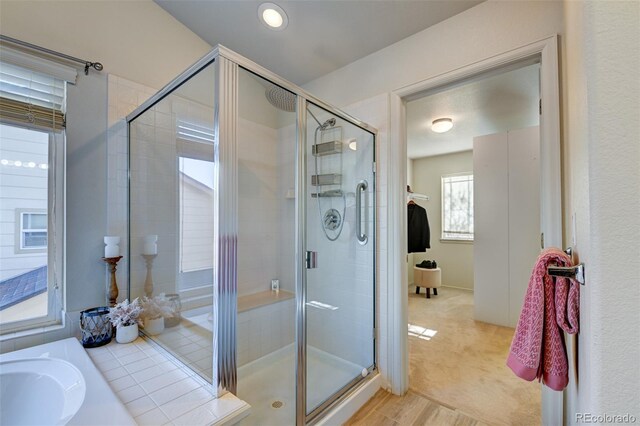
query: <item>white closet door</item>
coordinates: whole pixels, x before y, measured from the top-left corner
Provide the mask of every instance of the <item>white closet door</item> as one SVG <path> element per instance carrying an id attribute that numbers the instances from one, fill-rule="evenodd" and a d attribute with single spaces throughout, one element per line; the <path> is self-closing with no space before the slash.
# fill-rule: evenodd
<path id="1" fill-rule="evenodd" d="M 502 133 L 474 138 L 473 153 L 474 181 L 474 315 L 476 320 L 507 326 L 509 318 L 509 286 L 508 219 L 508 158 L 507 133 Z"/>
<path id="2" fill-rule="evenodd" d="M 540 180 L 539 161 L 540 155 L 539 128 L 537 126 L 508 132 L 509 202 L 509 293 L 509 325 L 515 328 L 519 317 L 531 272 L 540 250 Z"/>

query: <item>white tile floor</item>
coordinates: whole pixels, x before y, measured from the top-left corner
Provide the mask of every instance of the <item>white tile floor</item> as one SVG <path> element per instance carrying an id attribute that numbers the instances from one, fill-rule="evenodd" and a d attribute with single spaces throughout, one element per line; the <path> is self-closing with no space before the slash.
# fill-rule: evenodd
<path id="1" fill-rule="evenodd" d="M 220 398 L 216 399 L 210 391 L 209 386 L 199 378 L 192 370 L 168 358 L 159 350 L 143 338 L 139 338 L 131 344 L 118 344 L 114 342 L 99 348 L 87 349 L 88 354 L 116 394 L 139 425 L 208 425 L 227 420 L 234 415 L 240 416 L 249 408 L 248 404 L 229 393 Z"/>
<path id="2" fill-rule="evenodd" d="M 213 337 L 211 331 L 183 318 L 181 322 L 176 326 L 171 328 L 167 328 L 159 335 L 153 336 L 153 340 L 159 344 L 166 350 L 201 376 L 210 381 L 212 377 L 212 357 Z"/>

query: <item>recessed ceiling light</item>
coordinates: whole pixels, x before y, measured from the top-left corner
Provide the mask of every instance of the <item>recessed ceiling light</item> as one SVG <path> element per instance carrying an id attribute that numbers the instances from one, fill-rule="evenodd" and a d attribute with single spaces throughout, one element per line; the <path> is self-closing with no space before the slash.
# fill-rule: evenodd
<path id="1" fill-rule="evenodd" d="M 259 19 L 267 28 L 280 31 L 286 28 L 288 24 L 288 17 L 284 10 L 279 6 L 273 3 L 262 3 L 258 9 L 258 15 Z"/>
<path id="2" fill-rule="evenodd" d="M 437 119 L 432 122 L 432 130 L 437 133 L 443 133 L 449 131 L 453 126 L 453 122 L 451 118 L 439 118 L 441 119 Z"/>

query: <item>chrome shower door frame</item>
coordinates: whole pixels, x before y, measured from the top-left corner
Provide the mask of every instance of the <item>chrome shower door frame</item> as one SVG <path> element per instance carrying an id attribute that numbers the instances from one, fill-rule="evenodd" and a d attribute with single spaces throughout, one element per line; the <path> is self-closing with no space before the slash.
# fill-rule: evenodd
<path id="1" fill-rule="evenodd" d="M 298 138 L 297 145 L 298 171 L 296 184 L 297 208 L 296 218 L 299 222 L 296 228 L 298 248 L 296 246 L 297 259 L 296 266 L 301 270 L 295 272 L 298 279 L 296 286 L 296 296 L 297 318 L 296 327 L 297 333 L 296 348 L 300 357 L 296 363 L 297 385 L 296 425 L 316 424 L 329 409 L 339 404 L 347 398 L 357 389 L 357 385 L 365 382 L 371 378 L 373 373 L 378 371 L 377 332 L 377 306 L 376 302 L 377 290 L 377 190 L 376 182 L 377 178 L 377 167 L 376 160 L 378 133 L 376 129 L 354 118 L 333 106 L 327 104 L 310 95 L 297 95 L 301 97 L 298 106 Z M 308 282 L 306 276 L 307 265 L 306 258 L 307 243 L 306 208 L 307 168 L 307 105 L 318 107 L 370 133 L 373 137 L 373 149 L 371 186 L 373 200 L 372 233 L 368 240 L 372 245 L 373 258 L 372 262 L 373 276 L 371 285 L 373 290 L 373 364 L 367 368 L 368 376 L 354 378 L 308 414 L 306 413 L 307 399 L 306 391 L 307 353 L 307 336 L 306 329 L 307 325 L 306 300 Z M 357 236 L 359 244 L 363 244 L 359 237 Z"/>
<path id="2" fill-rule="evenodd" d="M 217 190 L 214 195 L 214 246 L 213 325 L 213 330 L 217 330 L 213 338 L 213 382 L 214 390 L 220 396 L 227 391 L 237 394 L 237 346 L 236 341 L 238 274 L 237 242 L 238 238 L 238 172 L 237 139 L 239 68 L 236 63 L 220 55 L 215 60 L 216 78 L 214 116 L 215 160 L 214 186 Z"/>
<path id="3" fill-rule="evenodd" d="M 376 372 L 378 363 L 376 345 L 378 336 L 374 337 L 373 357 L 374 363 L 368 370 L 370 374 L 366 377 L 357 378 L 348 383 L 320 406 L 307 415 L 306 410 L 306 369 L 307 365 L 306 346 L 306 290 L 307 286 L 306 279 L 306 205 L 305 201 L 307 182 L 306 149 L 307 118 L 306 114 L 307 104 L 311 103 L 350 123 L 367 131 L 373 135 L 373 145 L 374 158 L 372 158 L 373 176 L 372 180 L 373 212 L 373 230 L 370 241 L 373 246 L 373 278 L 371 284 L 373 288 L 373 305 L 374 318 L 372 326 L 377 330 L 376 300 L 377 290 L 377 231 L 376 154 L 378 132 L 374 127 L 317 98 L 300 88 L 250 60 L 218 44 L 216 49 L 219 53 L 219 57 L 223 57 L 243 68 L 297 95 L 297 112 L 296 175 L 295 189 L 296 197 L 295 215 L 296 221 L 295 225 L 296 285 L 295 303 L 296 309 L 296 340 L 295 344 L 296 358 L 296 425 L 300 426 L 318 421 L 328 409 L 344 400 L 356 389 L 356 385 L 369 379 L 372 373 Z"/>
<path id="4" fill-rule="evenodd" d="M 237 365 L 236 342 L 238 261 L 237 256 L 238 212 L 238 170 L 237 147 L 239 68 L 243 68 L 297 95 L 296 190 L 295 222 L 296 329 L 296 425 L 302 425 L 317 421 L 328 408 L 342 401 L 355 389 L 355 385 L 371 377 L 355 379 L 346 385 L 323 404 L 307 416 L 306 409 L 306 267 L 305 259 L 306 241 L 306 133 L 307 128 L 306 117 L 307 103 L 311 102 L 340 118 L 372 134 L 374 143 L 373 174 L 373 219 L 371 241 L 373 245 L 373 295 L 374 329 L 377 329 L 376 303 L 377 285 L 376 206 L 375 157 L 377 138 L 377 130 L 366 123 L 313 96 L 302 89 L 246 58 L 218 44 L 214 49 L 191 66 L 132 112 L 126 118 L 128 124 L 213 62 L 216 68 L 215 85 L 214 125 L 215 129 L 214 161 L 215 165 L 214 187 L 216 191 L 214 204 L 214 263 L 213 328 L 216 332 L 213 339 L 213 368 L 212 389 L 218 397 L 228 392 L 237 393 Z M 373 357 L 374 363 L 369 369 L 370 374 L 377 371 L 376 337 L 374 337 Z"/>

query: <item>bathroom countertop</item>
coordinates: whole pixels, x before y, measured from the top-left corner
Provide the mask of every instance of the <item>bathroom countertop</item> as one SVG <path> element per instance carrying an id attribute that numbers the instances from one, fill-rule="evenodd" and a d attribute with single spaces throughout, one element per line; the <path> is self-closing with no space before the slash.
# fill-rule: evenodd
<path id="1" fill-rule="evenodd" d="M 103 377 L 97 370 L 82 346 L 76 338 L 67 338 L 67 339 L 28 348 L 0 355 L 0 361 L 6 361 L 24 358 L 50 357 L 66 360 L 78 368 L 84 377 L 87 389 L 83 403 L 79 410 L 67 424 L 88 426 L 93 425 L 136 425 L 134 419 L 120 402 Z"/>

